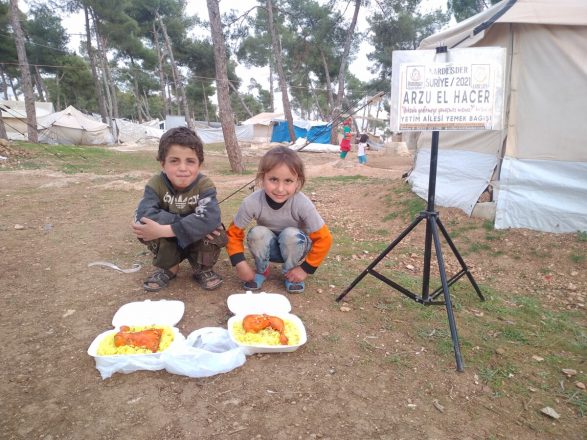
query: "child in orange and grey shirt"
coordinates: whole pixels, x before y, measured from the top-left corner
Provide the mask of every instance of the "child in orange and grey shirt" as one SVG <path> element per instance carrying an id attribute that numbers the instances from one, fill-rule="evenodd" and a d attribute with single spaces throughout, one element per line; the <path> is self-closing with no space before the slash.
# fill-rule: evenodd
<path id="1" fill-rule="evenodd" d="M 227 251 L 231 261 L 246 290 L 260 290 L 268 274 L 269 262 L 283 263 L 282 269 L 285 279 L 286 290 L 290 293 L 300 293 L 304 291 L 305 285 L 304 281 L 308 274 L 313 274 L 326 256 L 333 242 L 331 233 L 310 199 L 300 191 L 305 183 L 305 178 L 303 162 L 296 152 L 286 147 L 276 147 L 267 152 L 260 161 L 256 179 L 262 188 L 244 199 L 227 231 L 228 240 Z M 255 261 L 255 271 L 250 267 L 244 256 L 245 229 L 252 220 L 256 220 L 256 224 L 246 235 L 247 245 Z"/>

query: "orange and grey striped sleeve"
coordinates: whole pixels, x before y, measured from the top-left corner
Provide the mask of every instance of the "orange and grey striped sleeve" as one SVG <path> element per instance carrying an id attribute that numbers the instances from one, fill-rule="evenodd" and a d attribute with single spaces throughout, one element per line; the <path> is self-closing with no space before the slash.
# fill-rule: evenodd
<path id="1" fill-rule="evenodd" d="M 245 230 L 238 227 L 232 221 L 227 230 L 228 242 L 226 248 L 228 254 L 232 265 L 234 266 L 241 261 L 245 261 L 244 248 Z"/>
<path id="2" fill-rule="evenodd" d="M 309 234 L 309 237 L 312 242 L 312 246 L 304 261 L 301 266 L 304 271 L 309 274 L 313 274 L 327 255 L 333 242 L 333 238 L 326 224 L 323 224 L 321 228 Z"/>

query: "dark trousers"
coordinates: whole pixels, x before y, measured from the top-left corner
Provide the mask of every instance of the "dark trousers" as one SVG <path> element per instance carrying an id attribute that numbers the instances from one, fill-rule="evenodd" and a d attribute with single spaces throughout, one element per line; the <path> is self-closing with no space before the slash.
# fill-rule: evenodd
<path id="1" fill-rule="evenodd" d="M 205 238 L 192 244 L 186 248 L 181 248 L 178 244 L 176 238 L 161 238 L 144 243 L 154 255 L 153 266 L 164 269 L 169 269 L 177 265 L 187 258 L 192 267 L 196 270 L 212 268 L 219 259 L 221 248 L 226 246 L 227 240 L 225 229 L 219 229 L 220 235 L 211 240 Z"/>

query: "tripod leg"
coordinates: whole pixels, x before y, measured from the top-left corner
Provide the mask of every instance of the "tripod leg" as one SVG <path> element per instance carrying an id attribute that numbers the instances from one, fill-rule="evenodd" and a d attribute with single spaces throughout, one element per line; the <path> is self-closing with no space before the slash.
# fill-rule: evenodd
<path id="1" fill-rule="evenodd" d="M 340 302 L 346 295 L 351 290 L 378 264 L 393 248 L 415 228 L 424 217 L 421 214 L 383 251 L 356 279 L 336 298 L 336 302 Z"/>
<path id="2" fill-rule="evenodd" d="M 458 251 L 456 247 L 449 236 L 447 231 L 442 223 L 438 217 L 437 222 L 438 226 L 448 244 L 458 261 L 467 277 L 474 288 L 481 301 L 485 301 L 484 297 L 474 278 L 470 272 L 464 260 Z"/>
<path id="3" fill-rule="evenodd" d="M 445 303 L 448 317 L 449 325 L 457 367 L 457 371 L 462 372 L 464 371 L 463 363 L 458 336 L 451 299 L 448 286 L 442 253 L 436 220 L 437 220 L 435 216 L 431 216 L 429 223 L 431 224 L 432 233 L 438 264 L 439 272 L 443 289 Z"/>
<path id="4" fill-rule="evenodd" d="M 424 254 L 423 271 L 423 276 L 421 296 L 423 301 L 426 302 L 429 296 L 429 289 L 430 267 L 431 258 L 432 236 L 432 231 L 430 221 L 426 221 L 425 240 Z M 428 220 L 430 220 L 430 213 L 426 212 Z"/>

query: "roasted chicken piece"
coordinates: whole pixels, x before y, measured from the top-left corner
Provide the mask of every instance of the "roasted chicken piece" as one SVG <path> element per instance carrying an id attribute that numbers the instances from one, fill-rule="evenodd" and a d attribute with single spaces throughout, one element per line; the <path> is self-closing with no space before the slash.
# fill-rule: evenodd
<path id="1" fill-rule="evenodd" d="M 146 348 L 154 353 L 158 351 L 161 338 L 163 333 L 163 329 L 159 328 L 146 329 L 141 331 L 131 332 L 129 326 L 121 326 L 119 332 L 114 335 L 114 345 L 118 347 L 126 345 L 135 347 Z"/>
<path id="2" fill-rule="evenodd" d="M 288 345 L 288 339 L 285 333 L 285 323 L 281 318 L 264 314 L 261 315 L 257 314 L 255 315 L 246 315 L 243 321 L 243 329 L 247 332 L 257 333 L 266 328 L 270 328 L 280 333 L 279 341 L 281 345 Z"/>

